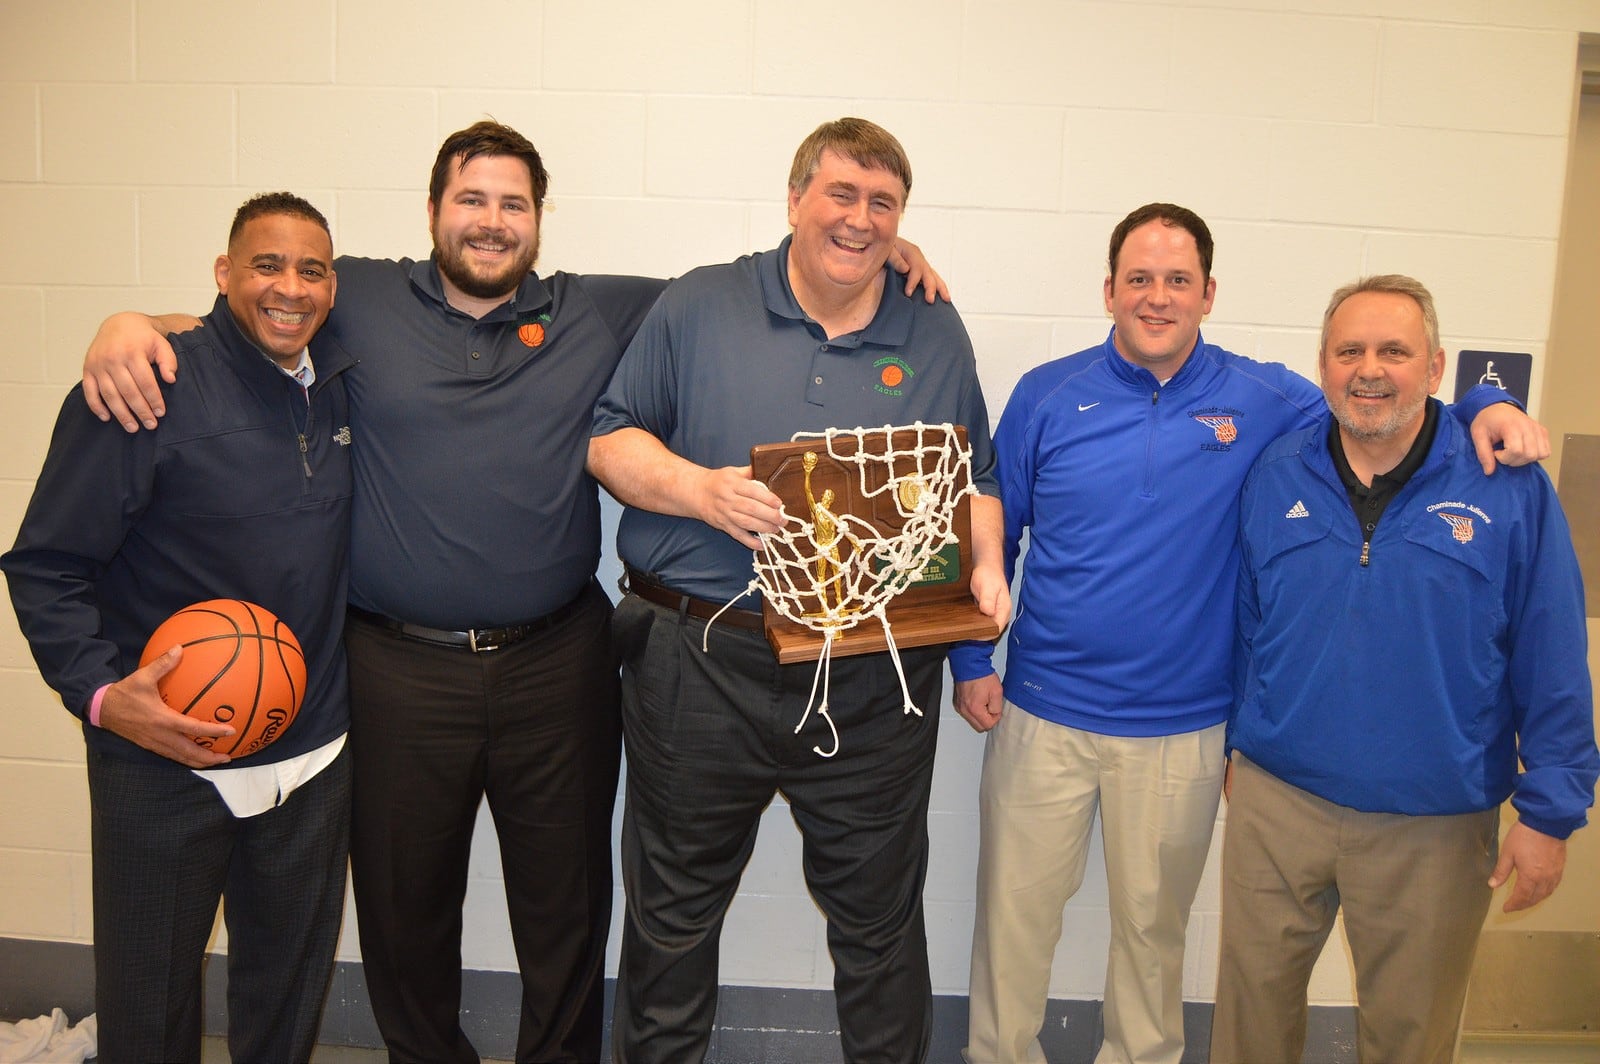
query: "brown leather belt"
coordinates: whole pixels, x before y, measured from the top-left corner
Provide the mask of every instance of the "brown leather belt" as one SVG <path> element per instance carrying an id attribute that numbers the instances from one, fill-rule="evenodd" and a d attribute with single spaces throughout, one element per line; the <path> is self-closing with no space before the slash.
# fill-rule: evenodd
<path id="1" fill-rule="evenodd" d="M 716 616 L 717 623 L 759 632 L 765 630 L 760 612 L 735 607 L 728 609 L 717 616 L 723 605 L 679 593 L 656 583 L 635 570 L 627 568 L 624 583 L 618 586 L 625 593 L 631 593 L 646 601 L 695 618 L 708 621 Z"/>

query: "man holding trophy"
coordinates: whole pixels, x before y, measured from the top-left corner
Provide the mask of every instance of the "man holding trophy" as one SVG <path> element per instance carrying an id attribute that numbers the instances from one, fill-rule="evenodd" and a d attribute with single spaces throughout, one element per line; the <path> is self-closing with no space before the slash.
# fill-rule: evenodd
<path id="1" fill-rule="evenodd" d="M 801 518 L 821 559 L 820 602 L 838 607 L 840 576 L 855 552 L 841 522 L 851 520 L 844 483 L 781 496 L 750 474 L 750 448 L 825 430 L 933 423 L 965 426 L 971 453 L 970 564 L 964 574 L 977 609 L 999 628 L 1010 614 L 988 423 L 969 338 L 952 307 L 907 299 L 885 270 L 912 179 L 909 164 L 896 138 L 868 121 L 846 118 L 820 126 L 797 151 L 787 196 L 792 234 L 777 249 L 687 274 L 668 289 L 640 329 L 597 410 L 588 463 L 593 474 L 626 506 L 617 537 L 630 588 L 613 621 L 623 669 L 627 788 L 621 862 L 627 905 L 613 1033 L 614 1053 L 632 1063 L 702 1059 L 715 1019 L 719 935 L 766 807 L 782 791 L 803 837 L 805 880 L 828 923 L 844 1057 L 853 1061 L 921 1061 L 930 1042 L 931 994 L 921 897 L 927 864 L 926 823 L 942 684 L 943 645 L 850 655 L 828 663 L 832 714 L 810 715 L 818 666 L 779 663 L 750 600 L 753 550 Z M 859 450 L 891 445 L 900 434 L 850 433 Z M 813 459 L 793 483 L 812 488 Z M 917 504 L 917 490 L 901 488 L 899 498 Z"/>

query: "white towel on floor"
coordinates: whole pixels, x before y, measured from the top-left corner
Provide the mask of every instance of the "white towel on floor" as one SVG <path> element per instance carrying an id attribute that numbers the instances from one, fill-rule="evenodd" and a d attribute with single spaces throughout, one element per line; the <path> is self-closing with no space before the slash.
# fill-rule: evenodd
<path id="1" fill-rule="evenodd" d="M 70 1026 L 63 1009 L 55 1008 L 50 1015 L 9 1023 L 0 1023 L 0 1064 L 22 1064 L 26 1062 L 49 1062 L 53 1064 L 78 1064 L 97 1054 L 97 1024 L 95 1015 L 91 1014 L 75 1026 Z"/>

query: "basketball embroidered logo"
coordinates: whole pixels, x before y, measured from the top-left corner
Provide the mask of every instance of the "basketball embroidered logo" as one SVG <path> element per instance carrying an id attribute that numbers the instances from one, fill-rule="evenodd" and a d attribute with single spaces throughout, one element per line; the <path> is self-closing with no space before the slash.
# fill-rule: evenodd
<path id="1" fill-rule="evenodd" d="M 1208 416 L 1196 415 L 1195 420 L 1211 428 L 1217 443 L 1230 444 L 1238 439 L 1238 430 L 1231 416 Z"/>
<path id="2" fill-rule="evenodd" d="M 1472 541 L 1474 537 L 1474 528 L 1472 518 L 1466 516 L 1444 512 L 1440 512 L 1439 516 L 1451 526 L 1453 538 L 1463 544 Z"/>
<path id="3" fill-rule="evenodd" d="M 535 322 L 520 326 L 517 335 L 523 344 L 530 348 L 537 348 L 543 344 L 545 337 L 545 330 L 542 324 Z"/>
<path id="4" fill-rule="evenodd" d="M 888 396 L 899 397 L 904 395 L 903 389 L 916 373 L 912 366 L 900 357 L 891 355 L 875 361 L 872 366 L 878 372 L 878 381 L 872 385 L 873 390 Z"/>

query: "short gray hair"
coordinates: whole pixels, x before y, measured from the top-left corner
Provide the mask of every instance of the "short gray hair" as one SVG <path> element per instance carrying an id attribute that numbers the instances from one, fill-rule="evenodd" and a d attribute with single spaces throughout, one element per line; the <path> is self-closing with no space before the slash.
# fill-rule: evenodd
<path id="1" fill-rule="evenodd" d="M 1399 274 L 1385 274 L 1363 277 L 1334 291 L 1324 314 L 1318 350 L 1320 356 L 1325 350 L 1332 318 L 1342 303 L 1355 295 L 1366 292 L 1380 292 L 1397 294 L 1409 297 L 1417 304 L 1422 313 L 1429 346 L 1428 355 L 1440 350 L 1438 319 L 1432 295 L 1422 283 L 1411 277 Z"/>

